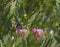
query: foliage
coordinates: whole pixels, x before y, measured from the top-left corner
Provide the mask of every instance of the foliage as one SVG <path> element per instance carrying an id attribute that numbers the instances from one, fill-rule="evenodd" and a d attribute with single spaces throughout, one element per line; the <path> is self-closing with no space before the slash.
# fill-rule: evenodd
<path id="1" fill-rule="evenodd" d="M 30 47 L 28 46 L 33 47 L 59 47 L 60 43 L 60 36 L 59 38 L 60 34 L 59 32 L 60 30 L 60 20 L 59 22 L 60 18 L 60 0 L 0 0 L 0 40 L 1 38 L 0 42 L 0 46 L 3 47 L 10 47 L 8 46 L 13 47 Z M 44 30 L 44 33 L 46 30 L 46 33 L 44 34 L 45 38 L 44 36 L 45 40 L 42 42 L 40 42 L 41 40 L 38 42 L 37 43 L 36 45 L 35 42 L 35 41 L 33 40 L 30 39 L 33 38 L 31 39 L 35 38 L 30 36 L 32 35 L 29 34 L 27 38 L 23 39 L 25 38 L 21 39 L 20 40 L 19 34 L 17 38 L 16 37 L 16 31 L 15 33 L 16 29 L 16 26 L 17 24 L 21 24 L 22 28 L 23 29 L 27 29 L 30 33 L 33 28 L 39 28 Z M 50 30 L 53 30 L 53 35 L 48 35 L 50 34 Z M 14 36 L 14 40 L 9 39 L 11 38 L 9 37 Z M 40 39 L 42 39 L 41 37 Z M 32 41 L 34 41 L 33 43 Z"/>

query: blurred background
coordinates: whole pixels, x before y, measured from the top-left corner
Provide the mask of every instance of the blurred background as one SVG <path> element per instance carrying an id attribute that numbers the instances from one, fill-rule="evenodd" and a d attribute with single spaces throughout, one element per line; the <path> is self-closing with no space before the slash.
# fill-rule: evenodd
<path id="1" fill-rule="evenodd" d="M 53 39 L 51 40 L 55 40 L 51 42 L 50 39 L 48 43 L 48 41 L 45 42 L 46 44 L 47 45 L 42 47 L 53 47 L 57 46 L 55 47 L 60 47 L 60 0 L 0 0 L 0 36 L 1 44 L 0 42 L 1 46 L 3 42 L 5 45 L 5 42 L 9 42 L 8 43 L 10 42 L 8 41 L 9 39 L 7 41 L 7 38 L 13 37 L 12 36 L 16 37 L 16 27 L 17 25 L 21 26 L 22 29 L 26 29 L 30 31 L 34 28 L 39 28 L 44 30 L 44 33 L 46 30 L 46 34 L 44 35 L 48 36 L 46 40 L 48 40 L 49 36 L 49 33 L 53 34 L 52 37 L 53 35 Z M 10 46 L 11 47 L 20 47 L 20 45 L 18 46 Z M 50 46 L 52 43 L 54 46 Z M 50 45 L 48 46 L 47 46 L 49 42 Z M 34 46 L 29 46 L 32 47 L 36 47 Z M 7 43 L 6 45 L 9 45 Z M 12 42 L 11 44 L 13 45 Z M 38 47 L 40 46 L 35 46 Z M 26 47 L 28 47 L 27 45 Z M 22 25 L 19 25 L 20 24 Z M 6 46 L 7 47 L 9 47 L 7 46 Z"/>

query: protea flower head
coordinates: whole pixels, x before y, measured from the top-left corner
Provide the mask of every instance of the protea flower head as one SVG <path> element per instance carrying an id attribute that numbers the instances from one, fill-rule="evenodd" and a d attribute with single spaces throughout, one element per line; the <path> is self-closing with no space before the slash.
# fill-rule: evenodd
<path id="1" fill-rule="evenodd" d="M 35 32 L 36 34 L 36 39 L 38 40 L 41 35 L 43 34 L 43 30 L 41 29 L 34 28 L 32 31 L 32 35 L 34 35 Z"/>
<path id="2" fill-rule="evenodd" d="M 20 35 L 21 36 L 26 35 L 27 29 L 22 29 L 21 23 L 20 25 L 19 23 L 16 27 L 16 33 L 19 33 Z"/>
<path id="3" fill-rule="evenodd" d="M 41 29 L 37 29 L 36 36 L 37 41 L 42 34 L 43 34 L 43 30 Z"/>
<path id="4" fill-rule="evenodd" d="M 27 29 L 16 29 L 16 33 L 18 34 L 19 32 L 20 36 L 22 36 L 24 35 L 25 37 L 27 30 Z"/>

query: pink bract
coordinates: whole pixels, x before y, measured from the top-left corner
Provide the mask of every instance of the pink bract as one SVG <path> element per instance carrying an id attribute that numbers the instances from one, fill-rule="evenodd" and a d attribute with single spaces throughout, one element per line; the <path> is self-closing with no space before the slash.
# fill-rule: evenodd
<path id="1" fill-rule="evenodd" d="M 19 33 L 21 37 L 22 36 L 25 35 L 27 31 L 27 29 L 16 29 L 16 33 Z"/>

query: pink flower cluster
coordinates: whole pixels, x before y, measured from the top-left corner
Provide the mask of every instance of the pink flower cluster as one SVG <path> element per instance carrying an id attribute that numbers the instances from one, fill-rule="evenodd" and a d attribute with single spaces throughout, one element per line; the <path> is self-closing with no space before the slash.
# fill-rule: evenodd
<path id="1" fill-rule="evenodd" d="M 16 29 L 16 33 L 19 33 L 20 35 L 21 38 L 24 34 L 25 37 L 27 30 L 28 29 Z"/>
<path id="2" fill-rule="evenodd" d="M 33 36 L 36 32 L 36 39 L 38 40 L 41 35 L 43 34 L 43 30 L 41 29 L 34 28 L 34 30 L 33 28 L 31 33 Z M 25 36 L 27 32 L 27 29 L 16 29 L 16 33 L 19 33 L 22 38 L 23 34 Z"/>
<path id="3" fill-rule="evenodd" d="M 34 28 L 32 31 L 32 35 L 34 35 L 35 32 L 36 34 L 36 39 L 38 40 L 41 35 L 43 34 L 43 30 L 42 29 L 38 29 Z"/>

